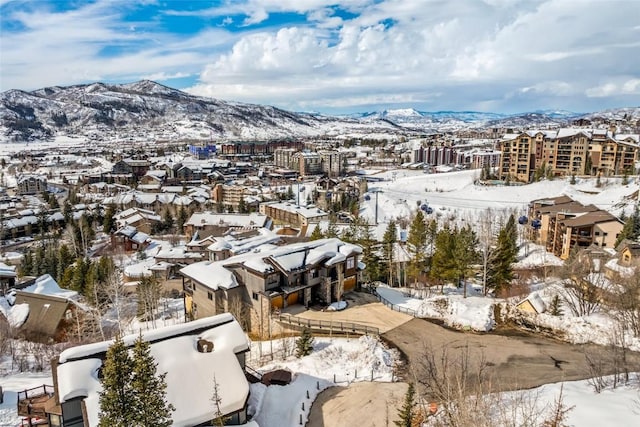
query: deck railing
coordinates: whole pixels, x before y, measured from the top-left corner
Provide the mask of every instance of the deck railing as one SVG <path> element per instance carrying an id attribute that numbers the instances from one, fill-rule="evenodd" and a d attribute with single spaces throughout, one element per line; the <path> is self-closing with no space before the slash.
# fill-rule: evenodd
<path id="1" fill-rule="evenodd" d="M 379 328 L 355 323 L 327 320 L 308 319 L 286 314 L 274 315 L 274 319 L 282 323 L 302 328 L 307 328 L 314 331 L 329 332 L 333 333 L 346 334 L 373 335 L 379 335 L 380 333 Z"/>
<path id="2" fill-rule="evenodd" d="M 54 387 L 49 385 L 44 385 L 18 392 L 18 401 L 35 398 L 35 397 L 39 397 L 44 395 L 51 396 L 54 394 Z"/>

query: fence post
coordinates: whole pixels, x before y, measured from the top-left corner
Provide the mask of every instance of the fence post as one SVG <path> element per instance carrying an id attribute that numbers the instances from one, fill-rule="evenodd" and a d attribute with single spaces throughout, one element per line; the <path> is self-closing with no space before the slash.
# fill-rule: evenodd
<path id="1" fill-rule="evenodd" d="M 309 399 L 310 398 L 309 394 L 309 390 L 306 390 L 306 398 Z"/>
<path id="2" fill-rule="evenodd" d="M 302 418 L 303 418 L 302 414 L 300 414 L 299 419 L 299 425 L 303 425 Z"/>
<path id="3" fill-rule="evenodd" d="M 333 382 L 336 383 L 336 375 L 334 372 L 333 378 Z"/>

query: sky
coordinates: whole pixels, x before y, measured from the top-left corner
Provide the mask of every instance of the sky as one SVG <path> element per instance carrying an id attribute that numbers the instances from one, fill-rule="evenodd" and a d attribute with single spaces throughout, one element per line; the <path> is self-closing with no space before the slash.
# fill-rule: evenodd
<path id="1" fill-rule="evenodd" d="M 95 82 L 120 83 L 149 79 L 198 95 L 243 102 L 273 105 L 290 110 L 344 113 L 399 108 L 415 108 L 422 111 L 481 111 L 507 113 L 552 109 L 587 112 L 610 108 L 640 105 L 640 2 L 635 0 L 341 0 L 217 0 L 207 1 L 117 0 L 75 1 L 55 0 L 0 0 L 0 91 L 11 89 L 32 90 L 48 86 Z"/>

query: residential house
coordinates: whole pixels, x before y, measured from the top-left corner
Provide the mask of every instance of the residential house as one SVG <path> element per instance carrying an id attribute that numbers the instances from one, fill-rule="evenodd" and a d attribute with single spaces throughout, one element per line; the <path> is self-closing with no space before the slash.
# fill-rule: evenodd
<path id="1" fill-rule="evenodd" d="M 328 218 L 328 213 L 317 207 L 302 206 L 289 202 L 284 202 L 272 201 L 259 204 L 259 212 L 272 218 L 276 224 L 289 225 L 296 227 L 307 227 L 310 222 L 317 222 Z"/>
<path id="2" fill-rule="evenodd" d="M 151 240 L 149 235 L 146 233 L 138 231 L 135 227 L 128 225 L 120 228 L 111 234 L 111 247 L 115 250 L 122 250 L 126 252 L 137 251 L 142 250 L 148 246 Z"/>
<path id="3" fill-rule="evenodd" d="M 610 279 L 621 277 L 628 277 L 634 274 L 640 262 L 640 243 L 626 239 L 620 243 L 616 249 L 617 256 L 613 257 L 606 263 L 604 271 L 606 276 Z"/>
<path id="4" fill-rule="evenodd" d="M 118 228 L 129 226 L 135 227 L 140 232 L 151 234 L 157 224 L 162 222 L 161 216 L 156 214 L 150 210 L 134 207 L 132 207 L 113 216 Z"/>
<path id="5" fill-rule="evenodd" d="M 270 245 L 218 261 L 210 261 L 192 264 L 179 270 L 183 277 L 185 312 L 186 317 L 196 319 L 235 309 L 236 301 L 248 302 L 252 307 L 247 319 L 242 319 L 251 330 L 265 336 L 269 323 L 270 315 L 273 311 L 296 305 L 328 304 L 341 300 L 344 293 L 356 288 L 359 278 L 360 264 L 357 257 L 363 252 L 359 246 L 347 243 L 335 238 L 330 238 L 275 247 Z"/>
<path id="6" fill-rule="evenodd" d="M 210 236 L 222 236 L 230 230 L 241 229 L 246 229 L 271 228 L 271 220 L 268 216 L 261 213 L 239 214 L 230 214 L 206 212 L 196 212 L 184 223 L 184 231 L 188 240 L 192 240 L 196 232 L 198 240 Z"/>
<path id="7" fill-rule="evenodd" d="M 137 178 L 140 178 L 145 175 L 150 168 L 150 161 L 143 159 L 134 159 L 128 158 L 117 161 L 112 168 L 112 174 L 117 175 L 127 175 L 129 174 Z"/>
<path id="8" fill-rule="evenodd" d="M 13 305 L 27 304 L 28 308 L 28 313 L 24 322 L 20 327 L 20 331 L 36 339 L 64 341 L 72 328 L 76 326 L 75 320 L 80 312 L 84 311 L 82 307 L 76 304 L 77 292 L 60 288 L 57 283 L 48 273 L 37 278 L 34 283 L 19 290 L 15 290 L 15 298 Z"/>
<path id="9" fill-rule="evenodd" d="M 7 291 L 15 286 L 17 274 L 16 271 L 16 266 L 8 265 L 1 261 L 0 262 L 0 296 L 6 295 Z"/>
<path id="10" fill-rule="evenodd" d="M 150 344 L 152 356 L 157 364 L 157 372 L 166 374 L 166 401 L 176 409 L 171 414 L 173 427 L 186 427 L 212 425 L 217 408 L 210 398 L 214 382 L 218 384 L 219 410 L 226 419 L 225 425 L 257 425 L 247 421 L 247 404 L 250 390 L 245 374 L 245 354 L 250 350 L 248 338 L 232 315 L 226 313 L 186 323 L 143 332 L 122 337 L 126 346 L 131 347 L 139 336 Z M 69 348 L 60 354 L 53 366 L 54 394 L 47 410 L 49 425 L 63 425 L 67 427 L 97 427 L 99 423 L 99 394 L 102 390 L 100 375 L 108 348 L 113 344 L 111 340 Z"/>

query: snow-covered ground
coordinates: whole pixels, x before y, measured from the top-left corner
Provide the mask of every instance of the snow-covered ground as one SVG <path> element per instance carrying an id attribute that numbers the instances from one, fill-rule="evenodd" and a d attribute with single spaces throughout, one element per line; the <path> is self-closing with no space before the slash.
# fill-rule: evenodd
<path id="1" fill-rule="evenodd" d="M 625 208 L 629 215 L 633 203 L 632 195 L 640 188 L 638 178 L 630 179 L 629 184 L 623 186 L 621 178 L 609 178 L 604 180 L 601 187 L 596 187 L 596 179 L 577 179 L 576 184 L 570 184 L 569 179 L 561 178 L 524 185 L 500 186 L 485 186 L 473 184 L 480 174 L 480 170 L 468 170 L 442 173 L 426 174 L 421 171 L 403 170 L 380 171 L 371 175 L 384 180 L 379 182 L 369 182 L 368 187 L 370 198 L 362 202 L 360 213 L 372 223 L 375 217 L 376 196 L 372 193 L 379 190 L 378 197 L 378 222 L 387 222 L 392 219 L 407 217 L 418 208 L 418 202 L 427 204 L 434 209 L 431 215 L 465 221 L 475 221 L 481 213 L 489 209 L 497 214 L 514 212 L 518 215 L 526 214 L 528 203 L 533 200 L 566 195 L 584 204 L 593 204 L 618 216 Z"/>

